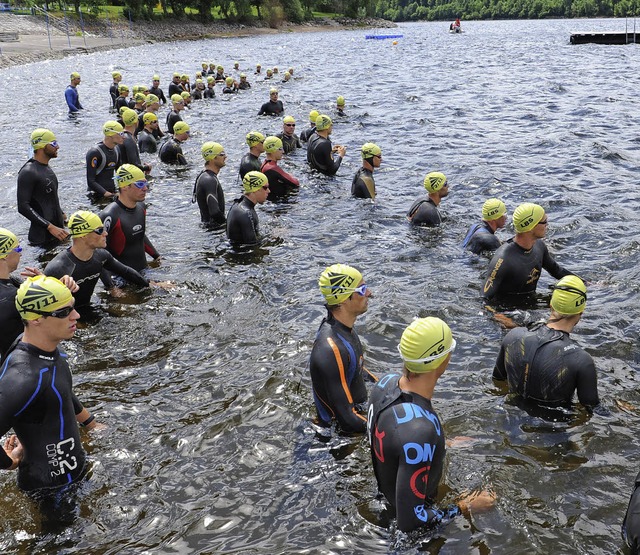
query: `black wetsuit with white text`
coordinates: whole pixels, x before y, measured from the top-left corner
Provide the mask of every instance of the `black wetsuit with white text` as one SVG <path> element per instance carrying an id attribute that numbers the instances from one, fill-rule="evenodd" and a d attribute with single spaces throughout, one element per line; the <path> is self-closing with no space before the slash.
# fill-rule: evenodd
<path id="1" fill-rule="evenodd" d="M 225 211 L 225 203 L 224 192 L 219 182 L 217 175 L 211 170 L 208 169 L 201 172 L 196 179 L 194 190 L 194 199 L 197 201 L 201 217 L 201 222 L 210 226 L 215 227 L 221 226 L 226 222 Z"/>
<path id="2" fill-rule="evenodd" d="M 321 136 L 316 133 L 309 138 L 307 149 L 307 160 L 311 167 L 326 175 L 335 175 L 340 167 L 343 158 L 337 154 L 334 158 L 332 151 L 332 144 L 330 140 Z"/>
<path id="3" fill-rule="evenodd" d="M 255 208 L 255 204 L 244 195 L 240 199 L 235 199 L 227 215 L 227 227 L 226 225 L 227 236 L 231 243 L 238 245 L 256 245 L 259 241 L 259 232 L 258 217 Z"/>

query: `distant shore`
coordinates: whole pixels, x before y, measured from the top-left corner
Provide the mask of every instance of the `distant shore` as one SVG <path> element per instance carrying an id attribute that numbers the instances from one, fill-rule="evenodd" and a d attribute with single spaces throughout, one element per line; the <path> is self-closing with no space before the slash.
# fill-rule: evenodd
<path id="1" fill-rule="evenodd" d="M 343 18 L 337 19 L 324 18 L 300 24 L 292 24 L 284 23 L 276 28 L 271 28 L 265 23 L 259 22 L 254 25 L 240 24 L 232 24 L 218 21 L 207 24 L 189 20 L 143 22 L 130 24 L 125 21 L 110 21 L 108 25 L 86 25 L 84 35 L 72 25 L 68 36 L 59 29 L 51 28 L 48 35 L 46 26 L 34 17 L 3 14 L 0 18 L 0 37 L 4 34 L 11 34 L 18 39 L 0 43 L 0 69 L 50 59 L 58 59 L 70 55 L 125 48 L 148 43 L 182 40 L 199 40 L 203 39 L 237 37 L 278 33 L 331 31 L 361 28 L 391 28 L 396 27 L 395 23 L 379 19 L 352 20 Z"/>

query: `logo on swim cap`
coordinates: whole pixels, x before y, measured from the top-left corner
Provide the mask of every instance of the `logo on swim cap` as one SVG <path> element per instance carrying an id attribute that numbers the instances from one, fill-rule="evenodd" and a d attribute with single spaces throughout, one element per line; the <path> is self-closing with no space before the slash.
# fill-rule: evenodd
<path id="1" fill-rule="evenodd" d="M 531 203 L 525 203 L 520 205 L 514 210 L 513 217 L 513 224 L 517 233 L 522 233 L 530 231 L 541 221 L 545 214 L 544 209 L 539 205 Z"/>
<path id="2" fill-rule="evenodd" d="M 485 221 L 492 221 L 497 219 L 503 216 L 506 212 L 506 208 L 505 204 L 501 200 L 496 198 L 486 200 L 482 207 L 482 219 Z"/>
<path id="3" fill-rule="evenodd" d="M 89 211 L 82 210 L 74 213 L 69 219 L 68 225 L 70 233 L 73 237 L 82 237 L 103 226 L 99 216 Z"/>
<path id="4" fill-rule="evenodd" d="M 141 92 L 139 92 L 134 95 L 134 101 L 137 103 L 142 103 L 146 101 L 146 96 Z"/>
<path id="5" fill-rule="evenodd" d="M 215 142 L 210 141 L 204 143 L 201 148 L 201 152 L 204 159 L 207 161 L 211 160 L 220 154 L 224 149 L 222 145 Z"/>
<path id="6" fill-rule="evenodd" d="M 428 317 L 415 320 L 403 332 L 398 349 L 406 367 L 409 371 L 417 373 L 432 371 L 439 367 L 444 362 L 446 355 L 454 351 L 456 344 L 449 327 L 444 321 L 435 317 Z"/>
<path id="7" fill-rule="evenodd" d="M 372 143 L 365 143 L 361 148 L 362 158 L 367 159 L 371 158 L 375 156 L 381 156 L 381 149 L 376 144 Z"/>
<path id="8" fill-rule="evenodd" d="M 264 141 L 264 148 L 266 153 L 272 153 L 278 150 L 283 148 L 283 144 L 281 139 L 275 136 L 269 136 Z"/>
<path id="9" fill-rule="evenodd" d="M 251 147 L 264 142 L 266 137 L 261 133 L 256 131 L 252 131 L 246 135 L 246 143 Z"/>
<path id="10" fill-rule="evenodd" d="M 317 116 L 316 121 L 315 119 L 316 128 L 318 131 L 322 131 L 327 129 L 332 125 L 332 121 L 330 117 L 322 114 Z"/>
<path id="11" fill-rule="evenodd" d="M 587 294 L 586 287 L 583 281 L 578 277 L 574 275 L 564 276 L 555 286 L 552 286 L 553 292 L 550 303 L 552 309 L 560 315 L 574 315 L 582 313 L 586 309 Z"/>
<path id="12" fill-rule="evenodd" d="M 50 130 L 41 128 L 34 130 L 31 134 L 30 138 L 32 149 L 37 150 L 43 148 L 48 144 L 52 142 L 56 141 L 56 137 Z"/>
<path id="13" fill-rule="evenodd" d="M 424 186 L 427 191 L 431 193 L 434 193 L 441 189 L 448 184 L 446 176 L 440 172 L 431 172 L 427 174 L 424 180 Z"/>
<path id="14" fill-rule="evenodd" d="M 106 136 L 111 136 L 120 133 L 124 130 L 123 126 L 119 123 L 115 121 L 107 121 L 103 126 L 103 134 Z"/>
<path id="15" fill-rule="evenodd" d="M 250 193 L 254 192 L 260 189 L 264 186 L 268 184 L 268 178 L 263 173 L 256 171 L 251 171 L 244 175 L 243 181 L 243 185 L 245 192 Z"/>
<path id="16" fill-rule="evenodd" d="M 362 280 L 362 274 L 356 269 L 350 266 L 343 264 L 335 264 L 326 268 L 322 273 L 319 279 L 318 283 L 320 290 L 329 306 L 335 306 L 340 304 L 348 299 Z"/>
<path id="17" fill-rule="evenodd" d="M 50 276 L 38 275 L 38 276 L 27 278 L 18 289 L 15 300 L 16 307 L 22 319 L 27 320 L 34 320 L 40 318 L 41 315 L 31 311 L 44 312 L 52 312 L 68 304 L 73 298 L 70 290 L 59 280 Z"/>
<path id="18" fill-rule="evenodd" d="M 120 84 L 118 87 L 119 92 L 124 92 L 124 91 L 128 92 L 129 91 L 129 87 L 128 86 L 124 84 Z"/>
<path id="19" fill-rule="evenodd" d="M 123 188 L 137 181 L 147 181 L 144 172 L 136 166 L 131 164 L 123 164 L 117 171 L 114 178 L 119 188 Z"/>
<path id="20" fill-rule="evenodd" d="M 127 126 L 133 125 L 137 123 L 139 118 L 138 113 L 131 109 L 126 109 L 122 114 L 123 123 Z"/>
<path id="21" fill-rule="evenodd" d="M 159 121 L 157 117 L 154 113 L 148 112 L 143 115 L 143 123 L 146 125 Z"/>
<path id="22" fill-rule="evenodd" d="M 18 240 L 15 234 L 8 230 L 4 228 L 0 228 L 0 259 L 4 259 L 14 248 L 18 246 Z"/>
<path id="23" fill-rule="evenodd" d="M 183 121 L 178 121 L 174 126 L 174 136 L 176 135 L 183 134 L 189 131 L 190 131 L 190 127 L 187 123 Z"/>

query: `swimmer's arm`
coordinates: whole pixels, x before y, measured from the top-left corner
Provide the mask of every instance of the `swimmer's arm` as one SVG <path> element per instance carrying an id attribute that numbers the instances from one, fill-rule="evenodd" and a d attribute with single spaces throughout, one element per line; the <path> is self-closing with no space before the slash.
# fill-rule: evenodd
<path id="1" fill-rule="evenodd" d="M 158 252 L 145 234 L 144 243 L 144 248 L 146 253 L 150 255 L 153 259 L 157 259 L 161 257 L 160 256 L 159 252 Z"/>
<path id="2" fill-rule="evenodd" d="M 207 194 L 206 201 L 208 210 L 212 220 L 217 224 L 221 224 L 225 223 L 226 219 L 224 212 L 221 210 L 219 201 L 217 195 L 212 192 Z"/>
<path id="3" fill-rule="evenodd" d="M 544 248 L 544 252 L 542 265 L 545 270 L 556 279 L 560 279 L 568 275 L 572 275 L 572 272 L 571 272 L 559 265 L 549 252 L 545 243 Z"/>
<path id="4" fill-rule="evenodd" d="M 87 153 L 86 158 L 86 176 L 87 184 L 88 188 L 96 193 L 101 196 L 105 196 L 106 193 L 110 194 L 97 180 L 96 168 L 92 165 L 92 160 L 99 151 L 99 149 L 95 149 L 91 148 Z M 102 153 L 99 154 L 102 156 Z"/>
<path id="5" fill-rule="evenodd" d="M 80 426 L 88 430 L 93 430 L 98 426 L 98 422 L 95 420 L 95 416 L 91 414 L 88 410 L 80 405 L 82 408 L 80 412 L 76 414 L 76 419 Z M 77 400 L 74 395 L 75 400 Z"/>
<path id="6" fill-rule="evenodd" d="M 504 363 L 504 358 L 505 354 L 503 345 L 501 345 L 500 351 L 495 364 L 493 372 L 493 380 L 506 380 L 507 376 L 506 369 Z"/>
<path id="7" fill-rule="evenodd" d="M 484 298 L 490 300 L 497 296 L 503 279 L 505 274 L 505 260 L 502 258 L 494 258 L 491 262 L 483 290 L 483 294 Z"/>
<path id="8" fill-rule="evenodd" d="M 30 170 L 19 172 L 17 184 L 17 200 L 18 212 L 23 216 L 30 220 L 34 224 L 40 225 L 42 227 L 47 228 L 51 225 L 49 221 L 44 218 L 32 207 L 31 203 L 35 182 Z"/>
<path id="9" fill-rule="evenodd" d="M 136 270 L 119 262 L 108 252 L 109 256 L 104 263 L 104 268 L 122 277 L 127 281 L 139 286 L 148 287 L 150 282 Z M 111 289 L 115 286 L 111 279 L 111 286 L 107 289 Z"/>
<path id="10" fill-rule="evenodd" d="M 600 405 L 600 402 L 597 389 L 597 373 L 593 360 L 588 354 L 584 353 L 585 360 L 575 361 L 579 364 L 577 378 L 577 393 L 579 402 L 584 406 L 590 409 Z"/>

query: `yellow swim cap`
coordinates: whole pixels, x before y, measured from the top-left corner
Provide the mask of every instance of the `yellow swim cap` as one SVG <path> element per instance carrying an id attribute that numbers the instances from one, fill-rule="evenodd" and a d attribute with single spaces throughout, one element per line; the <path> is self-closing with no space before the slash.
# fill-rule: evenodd
<path id="1" fill-rule="evenodd" d="M 124 84 L 120 84 L 118 87 L 118 89 L 120 92 L 127 91 L 127 92 L 129 91 L 129 87 L 128 86 Z"/>
<path id="2" fill-rule="evenodd" d="M 241 73 L 240 76 L 241 79 L 246 79 L 247 77 L 248 76 L 244 73 Z"/>
<path id="3" fill-rule="evenodd" d="M 50 130 L 42 128 L 34 130 L 31 134 L 30 139 L 31 145 L 34 150 L 43 149 L 46 145 L 56 141 L 56 137 Z"/>
<path id="4" fill-rule="evenodd" d="M 27 278 L 18 289 L 15 300 L 16 307 L 22 319 L 30 321 L 35 320 L 45 315 L 61 308 L 70 303 L 73 299 L 71 292 L 62 282 L 53 277 L 41 275 Z"/>
<path id="5" fill-rule="evenodd" d="M 261 68 L 262 67 L 261 64 L 257 63 L 259 64 L 256 64 L 256 68 Z"/>
<path id="6" fill-rule="evenodd" d="M 365 143 L 361 148 L 362 158 L 365 159 L 371 158 L 375 156 L 381 156 L 381 151 L 380 147 L 373 143 Z"/>
<path id="7" fill-rule="evenodd" d="M 257 191 L 264 186 L 268 184 L 268 178 L 263 173 L 256 171 L 251 171 L 246 173 L 243 179 L 243 187 L 246 193 L 251 193 Z"/>
<path id="8" fill-rule="evenodd" d="M 268 136 L 264 141 L 264 148 L 266 153 L 272 153 L 278 150 L 283 148 L 283 144 L 281 139 L 275 136 Z"/>
<path id="9" fill-rule="evenodd" d="M 80 78 L 81 77 L 79 73 L 77 72 L 72 72 L 70 76 L 70 78 L 71 80 Z"/>
<path id="10" fill-rule="evenodd" d="M 156 74 L 154 74 L 152 78 L 152 81 L 160 81 L 160 76 Z"/>
<path id="11" fill-rule="evenodd" d="M 130 126 L 137 123 L 139 119 L 137 112 L 131 109 L 126 109 L 122 114 L 122 119 L 125 126 Z"/>
<path id="12" fill-rule="evenodd" d="M 329 306 L 336 306 L 347 300 L 352 294 L 362 280 L 362 274 L 356 269 L 350 266 L 338 263 L 330 266 L 325 269 L 320 276 L 318 283 L 320 290 Z"/>
<path id="13" fill-rule="evenodd" d="M 286 123 L 292 124 L 296 124 L 294 116 L 288 115 L 283 118 L 283 123 L 288 124 Z"/>
<path id="14" fill-rule="evenodd" d="M 447 355 L 455 350 L 456 344 L 449 327 L 444 321 L 435 317 L 426 317 L 414 321 L 403 332 L 398 349 L 406 367 L 410 372 L 421 373 L 432 371 L 439 367 L 444 361 Z"/>
<path id="15" fill-rule="evenodd" d="M 112 78 L 121 77 L 121 73 L 117 71 L 114 71 L 110 74 L 112 74 Z"/>
<path id="16" fill-rule="evenodd" d="M 196 73 L 196 77 L 201 77 L 202 75 L 203 74 L 199 71 L 197 72 Z"/>
<path id="17" fill-rule="evenodd" d="M 207 82 L 210 83 L 215 81 L 213 76 L 208 76 L 207 78 Z"/>
<path id="18" fill-rule="evenodd" d="M 15 234 L 8 230 L 4 228 L 0 228 L 0 259 L 4 259 L 13 249 L 17 247 L 19 242 Z"/>
<path id="19" fill-rule="evenodd" d="M 174 94 L 171 96 L 171 100 L 173 104 L 177 104 L 184 103 L 184 100 L 182 96 L 178 94 Z"/>
<path id="20" fill-rule="evenodd" d="M 342 96 L 338 96 L 336 102 L 337 105 L 340 106 L 344 106 L 345 104 L 345 98 Z"/>
<path id="21" fill-rule="evenodd" d="M 218 65 L 216 69 L 217 71 L 221 72 L 225 71 L 224 70 L 223 66 L 219 65 Z"/>
<path id="22" fill-rule="evenodd" d="M 187 74 L 183 74 L 180 76 L 181 80 L 189 81 L 187 80 L 189 80 L 189 76 Z"/>
<path id="23" fill-rule="evenodd" d="M 224 147 L 220 144 L 215 142 L 210 141 L 204 143 L 201 148 L 201 152 L 204 159 L 206 161 L 212 160 L 214 158 L 224 151 Z"/>
<path id="24" fill-rule="evenodd" d="M 157 115 L 151 112 L 148 112 L 143 115 L 143 122 L 145 125 L 153 123 L 158 121 Z"/>
<path id="25" fill-rule="evenodd" d="M 177 135 L 185 133 L 189 131 L 190 131 L 190 127 L 187 123 L 183 121 L 178 121 L 174 126 L 174 136 Z"/>
<path id="26" fill-rule="evenodd" d="M 272 75 L 273 73 L 274 72 L 270 69 L 267 69 L 266 71 L 267 75 Z"/>
<path id="27" fill-rule="evenodd" d="M 122 125 L 116 121 L 106 121 L 102 128 L 104 136 L 112 136 L 120 133 L 125 130 Z"/>
<path id="28" fill-rule="evenodd" d="M 530 231 L 543 219 L 545 212 L 543 208 L 539 205 L 531 203 L 525 203 L 520 205 L 514 210 L 513 217 L 513 224 L 517 233 L 522 233 Z"/>
<path id="29" fill-rule="evenodd" d="M 197 78 L 196 80 L 196 84 L 200 84 L 204 82 L 203 81 L 201 78 Z"/>
<path id="30" fill-rule="evenodd" d="M 147 105 L 149 105 L 160 102 L 159 101 L 159 98 L 155 95 L 154 94 L 150 94 L 145 97 L 145 101 Z"/>
<path id="31" fill-rule="evenodd" d="M 574 275 L 570 275 L 562 278 L 556 285 L 552 287 L 553 291 L 550 303 L 552 309 L 556 312 L 562 315 L 574 315 L 582 313 L 586 307 L 587 296 L 586 287 L 583 281 L 578 277 Z"/>
<path id="32" fill-rule="evenodd" d="M 318 115 L 315 121 L 317 131 L 322 131 L 327 129 L 332 126 L 332 121 L 330 117 L 326 115 Z"/>
<path id="33" fill-rule="evenodd" d="M 278 89 L 274 87 L 270 89 L 270 95 L 273 94 L 278 94 Z M 269 69 L 268 71 L 270 71 Z"/>
<path id="34" fill-rule="evenodd" d="M 114 178 L 119 188 L 123 188 L 139 181 L 147 181 L 144 172 L 136 166 L 131 164 L 124 164 L 119 167 Z"/>
<path id="35" fill-rule="evenodd" d="M 426 175 L 424 181 L 424 186 L 427 191 L 431 193 L 434 193 L 438 191 L 448 184 L 446 176 L 440 172 L 431 172 Z"/>
<path id="36" fill-rule="evenodd" d="M 315 110 L 311 110 L 309 114 L 309 119 L 311 123 L 315 124 L 316 120 L 317 116 L 318 118 L 319 113 L 318 111 L 314 109 Z"/>
<path id="37" fill-rule="evenodd" d="M 256 131 L 252 131 L 246 135 L 246 143 L 251 147 L 264 142 L 266 137 L 261 133 Z"/>
<path id="38" fill-rule="evenodd" d="M 208 64 L 208 62 L 202 62 L 201 65 L 203 68 L 207 68 Z"/>
<path id="39" fill-rule="evenodd" d="M 227 76 L 225 80 L 226 85 L 229 86 L 233 84 L 234 82 L 234 80 L 232 76 Z"/>
<path id="40" fill-rule="evenodd" d="M 498 219 L 503 216 L 506 212 L 506 207 L 504 203 L 500 199 L 494 198 L 486 200 L 482 207 L 482 219 L 485 221 L 492 221 Z"/>
<path id="41" fill-rule="evenodd" d="M 74 213 L 69 219 L 68 225 L 70 233 L 73 237 L 82 237 L 87 235 L 97 229 L 104 226 L 101 220 L 95 213 L 88 211 L 82 210 Z"/>
<path id="42" fill-rule="evenodd" d="M 127 106 L 121 106 L 119 110 L 120 117 L 125 111 L 129 109 L 129 107 Z"/>
<path id="43" fill-rule="evenodd" d="M 180 73 L 176 72 L 173 73 L 173 78 L 177 78 L 175 77 L 179 78 L 181 77 Z"/>
<path id="44" fill-rule="evenodd" d="M 139 92 L 134 95 L 134 101 L 137 103 L 146 101 L 146 96 L 141 92 Z"/>
<path id="45" fill-rule="evenodd" d="M 190 93 L 187 91 L 182 91 L 180 94 L 183 99 L 186 99 L 191 97 Z"/>

